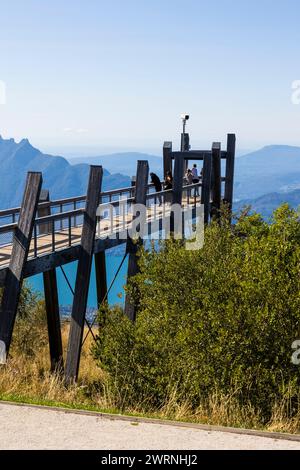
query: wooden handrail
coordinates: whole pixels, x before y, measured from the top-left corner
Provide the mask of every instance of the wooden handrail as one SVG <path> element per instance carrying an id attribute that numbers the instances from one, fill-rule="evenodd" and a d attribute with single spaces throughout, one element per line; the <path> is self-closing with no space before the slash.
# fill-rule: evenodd
<path id="1" fill-rule="evenodd" d="M 84 214 L 84 208 L 78 208 L 72 210 L 61 212 L 40 217 L 35 218 L 35 226 L 38 227 L 43 224 L 48 224 L 52 222 L 55 224 L 56 221 L 73 218 Z M 87 196 L 76 196 L 78 197 L 60 199 L 48 202 L 40 203 L 38 207 L 40 208 L 49 207 L 54 207 L 71 204 L 75 202 L 84 201 Z M 108 205 L 116 207 L 123 203 L 130 204 L 134 202 L 134 197 L 131 196 L 123 200 L 119 199 L 114 201 L 104 202 L 99 205 L 104 208 Z M 108 196 L 116 194 L 131 193 L 134 187 L 128 187 L 101 193 L 101 196 Z M 17 228 L 17 222 L 14 222 L 0 226 L 0 234 L 11 233 Z M 149 200 L 154 199 L 164 194 L 172 193 L 172 189 L 168 190 L 163 190 L 159 192 L 155 191 L 151 193 L 149 191 L 145 199 Z M 0 217 L 6 217 L 18 213 L 20 208 L 14 208 L 0 211 Z M 197 187 L 201 187 L 203 183 L 195 183 L 191 185 L 183 185 L 183 191 L 190 190 Z M 152 184 L 148 184 L 147 191 L 155 186 Z M 221 179 L 225 181 L 225 178 Z"/>
<path id="2" fill-rule="evenodd" d="M 79 196 L 73 197 L 53 200 L 52 201 L 39 203 L 38 209 L 49 207 L 56 207 L 62 205 L 68 205 L 77 202 L 84 202 L 86 199 L 86 195 Z M 129 186 L 131 187 L 120 188 L 112 190 L 101 192 L 100 197 L 102 198 L 124 193 L 132 193 L 135 187 Z M 20 212 L 20 207 L 15 207 L 17 208 L 12 208 L 0 210 L 0 218 L 8 217 Z M 147 189 L 153 188 L 153 184 L 148 184 Z"/>

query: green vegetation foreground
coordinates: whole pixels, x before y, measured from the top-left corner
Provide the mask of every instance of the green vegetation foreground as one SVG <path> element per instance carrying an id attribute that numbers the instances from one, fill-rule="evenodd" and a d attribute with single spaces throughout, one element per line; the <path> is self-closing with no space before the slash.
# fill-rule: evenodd
<path id="1" fill-rule="evenodd" d="M 138 304 L 137 322 L 133 325 L 119 308 L 105 309 L 99 313 L 99 331 L 96 344 L 85 344 L 79 385 L 66 389 L 60 376 L 50 376 L 43 303 L 34 299 L 28 291 L 24 290 L 10 362 L 0 369 L 0 397 L 46 403 L 60 403 L 70 406 L 104 409 L 209 423 L 295 432 L 300 432 L 300 366 L 292 363 L 292 343 L 300 337 L 300 227 L 299 214 L 285 205 L 275 212 L 269 225 L 258 215 L 241 215 L 233 229 L 224 214 L 221 224 L 213 223 L 206 229 L 204 247 L 198 251 L 189 251 L 179 242 L 164 242 L 159 249 L 140 253 L 140 274 L 133 279 L 129 287 Z M 64 324 L 64 345 L 69 327 Z"/>
<path id="2" fill-rule="evenodd" d="M 108 372 L 120 407 L 142 403 L 146 410 L 159 409 L 172 401 L 179 406 L 184 405 L 195 413 L 205 408 L 209 420 L 212 397 L 218 397 L 220 403 L 228 404 L 242 413 L 255 415 L 259 422 L 267 424 L 275 412 L 297 422 L 300 417 L 299 404 L 300 367 L 291 363 L 293 341 L 300 338 L 300 230 L 299 215 L 285 205 L 276 211 L 270 224 L 263 221 L 259 215 L 241 215 L 233 230 L 224 215 L 221 225 L 214 223 L 206 229 L 204 248 L 198 251 L 188 251 L 179 243 L 170 241 L 164 244 L 159 252 L 142 252 L 140 258 L 140 273 L 131 284 L 130 289 L 140 305 L 136 322 L 133 326 L 118 309 L 103 315 L 97 346 L 94 351 L 100 366 Z"/>

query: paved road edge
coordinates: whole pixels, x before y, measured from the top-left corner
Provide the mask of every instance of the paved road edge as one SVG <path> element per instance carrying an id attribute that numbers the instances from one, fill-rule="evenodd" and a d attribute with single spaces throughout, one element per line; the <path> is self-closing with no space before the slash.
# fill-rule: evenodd
<path id="1" fill-rule="evenodd" d="M 9 406 L 25 407 L 34 409 L 38 409 L 46 411 L 53 411 L 68 414 L 74 414 L 86 416 L 91 416 L 109 420 L 118 420 L 136 423 L 155 424 L 172 426 L 176 427 L 196 429 L 204 431 L 215 432 L 222 432 L 243 435 L 247 435 L 275 439 L 294 441 L 300 442 L 300 434 L 293 434 L 276 432 L 272 432 L 230 427 L 210 425 L 179 421 L 174 421 L 162 419 L 133 416 L 100 412 L 76 409 L 53 406 L 40 405 L 24 403 L 20 403 L 2 400 L 0 400 L 0 405 Z"/>

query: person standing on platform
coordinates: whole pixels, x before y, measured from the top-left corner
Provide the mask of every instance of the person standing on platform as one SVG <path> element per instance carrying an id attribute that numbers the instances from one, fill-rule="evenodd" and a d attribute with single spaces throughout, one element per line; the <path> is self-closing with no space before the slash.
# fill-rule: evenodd
<path id="1" fill-rule="evenodd" d="M 192 169 L 193 183 L 194 184 L 195 184 L 199 183 L 199 179 L 198 175 L 197 164 L 194 164 Z M 194 197 L 199 196 L 199 187 L 196 187 L 194 193 Z"/>
<path id="2" fill-rule="evenodd" d="M 151 183 L 154 185 L 155 189 L 156 192 L 159 193 L 162 191 L 162 185 L 160 179 L 155 173 L 152 172 L 150 173 Z M 162 203 L 162 199 L 161 194 L 158 194 L 158 198 L 159 204 L 160 206 Z"/>

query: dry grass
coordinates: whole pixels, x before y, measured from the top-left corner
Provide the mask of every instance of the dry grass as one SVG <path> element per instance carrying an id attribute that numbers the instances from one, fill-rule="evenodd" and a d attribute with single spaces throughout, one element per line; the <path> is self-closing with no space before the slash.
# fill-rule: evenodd
<path id="1" fill-rule="evenodd" d="M 50 365 L 49 354 L 47 342 L 41 342 L 34 357 L 29 357 L 18 352 L 18 348 L 13 346 L 11 357 L 7 365 L 0 367 L 0 398 L 5 399 L 43 404 L 61 405 L 71 407 L 104 410 L 111 412 L 117 412 L 116 402 L 105 375 L 97 366 L 90 352 L 93 340 L 90 334 L 82 350 L 79 381 L 77 385 L 66 387 L 61 376 L 49 373 Z M 191 408 L 188 400 L 178 403 L 176 390 L 175 389 L 163 407 L 146 413 L 142 404 L 138 404 L 133 408 L 124 406 L 123 412 L 129 414 L 147 415 L 162 418 L 203 423 L 207 424 L 260 429 L 275 431 L 296 433 L 300 431 L 300 413 L 291 419 L 287 419 L 291 405 L 288 400 L 278 404 L 274 407 L 272 419 L 263 427 L 261 416 L 249 405 L 242 406 L 236 401 L 234 392 L 231 396 L 223 396 L 217 392 L 198 406 L 196 410 Z M 69 326 L 66 322 L 62 328 L 64 354 L 66 350 L 69 330 Z"/>
<path id="2" fill-rule="evenodd" d="M 65 387 L 62 377 L 58 374 L 54 374 L 50 373 L 50 362 L 48 345 L 42 343 L 33 357 L 20 354 L 16 347 L 12 344 L 11 356 L 7 364 L 0 369 L 0 395 L 22 397 L 32 400 L 48 401 L 72 405 L 89 404 L 90 400 L 85 391 L 93 382 L 97 382 L 101 383 L 103 376 L 102 372 L 96 365 L 90 354 L 92 338 L 90 334 L 82 350 L 79 383 L 76 385 Z M 69 323 L 64 323 L 62 327 L 62 335 L 64 351 L 64 357 L 66 353 L 69 329 Z"/>

